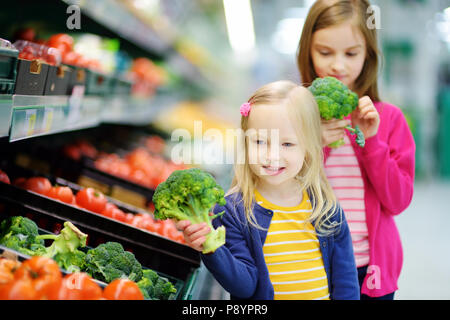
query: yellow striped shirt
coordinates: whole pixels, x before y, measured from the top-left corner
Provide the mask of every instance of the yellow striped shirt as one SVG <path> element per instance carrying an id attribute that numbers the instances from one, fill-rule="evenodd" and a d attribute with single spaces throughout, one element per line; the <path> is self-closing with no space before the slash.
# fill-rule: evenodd
<path id="1" fill-rule="evenodd" d="M 324 267 L 318 239 L 313 225 L 307 220 L 312 211 L 311 204 L 307 192 L 303 192 L 303 200 L 298 206 L 290 207 L 282 207 L 269 202 L 255 189 L 255 201 L 264 208 L 272 210 L 274 215 L 271 221 L 263 248 L 263 252 L 268 269 L 270 279 L 274 288 L 274 300 L 300 300 L 329 299 L 329 292 L 326 272 Z"/>

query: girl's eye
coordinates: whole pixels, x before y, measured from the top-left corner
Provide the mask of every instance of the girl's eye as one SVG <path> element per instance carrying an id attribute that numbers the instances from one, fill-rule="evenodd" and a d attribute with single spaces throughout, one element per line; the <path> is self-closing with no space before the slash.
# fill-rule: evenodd
<path id="1" fill-rule="evenodd" d="M 258 145 L 264 144 L 264 141 L 262 140 L 256 140 L 256 144 L 260 144 Z"/>
<path id="2" fill-rule="evenodd" d="M 358 54 L 356 53 L 347 53 L 347 56 L 352 57 L 356 56 Z"/>
<path id="3" fill-rule="evenodd" d="M 324 56 L 328 56 L 330 53 L 329 52 L 321 51 L 319 53 Z"/>
<path id="4" fill-rule="evenodd" d="M 294 145 L 295 144 L 289 143 L 283 143 L 283 146 L 286 147 L 290 147 Z"/>

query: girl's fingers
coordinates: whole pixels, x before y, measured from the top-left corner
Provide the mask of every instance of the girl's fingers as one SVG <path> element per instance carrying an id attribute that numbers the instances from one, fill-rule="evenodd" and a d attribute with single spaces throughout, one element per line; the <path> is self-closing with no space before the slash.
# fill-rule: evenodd
<path id="1" fill-rule="evenodd" d="M 201 237 L 205 236 L 211 232 L 211 229 L 209 227 L 205 227 L 190 235 L 189 237 L 191 241 L 194 241 Z"/>
<path id="2" fill-rule="evenodd" d="M 191 224 L 192 223 L 188 220 L 180 220 L 182 221 L 178 221 L 175 223 L 176 229 L 180 231 L 185 231 L 183 230 Z"/>
<path id="3" fill-rule="evenodd" d="M 199 251 L 202 251 L 203 249 L 203 244 L 205 241 L 207 239 L 203 236 L 195 240 L 190 243 L 193 248 Z"/>

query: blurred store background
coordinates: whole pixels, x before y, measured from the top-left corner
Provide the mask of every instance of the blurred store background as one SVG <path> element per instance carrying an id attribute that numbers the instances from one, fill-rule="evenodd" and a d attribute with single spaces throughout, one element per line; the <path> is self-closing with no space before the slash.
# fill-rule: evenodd
<path id="1" fill-rule="evenodd" d="M 295 60 L 302 24 L 314 0 L 99 0 L 30 1 L 17 0 L 3 5 L 0 14 L 0 37 L 14 42 L 22 38 L 45 44 L 52 35 L 60 33 L 70 34 L 74 40 L 72 51 L 78 54 L 73 61 L 73 54 L 62 54 L 62 62 L 133 82 L 129 96 L 100 101 L 100 107 L 92 97 L 115 95 L 115 91 L 85 92 L 85 96 L 94 106 L 80 116 L 70 108 L 60 119 L 63 128 L 73 124 L 73 116 L 83 123 L 67 130 L 77 132 L 103 125 L 148 126 L 165 137 L 169 146 L 171 133 L 176 129 L 184 128 L 193 136 L 195 132 L 195 121 L 202 120 L 202 133 L 210 129 L 218 129 L 222 133 L 239 125 L 239 107 L 258 86 L 280 79 L 300 80 Z M 384 58 L 380 72 L 380 91 L 382 99 L 400 107 L 406 116 L 417 145 L 415 193 L 410 207 L 396 219 L 404 246 L 404 264 L 396 299 L 450 299 L 450 257 L 448 253 L 450 234 L 445 228 L 450 222 L 450 209 L 446 202 L 450 194 L 450 127 L 450 2 L 446 0 L 371 0 L 372 4 L 380 8 L 381 29 L 378 34 Z M 40 136 L 63 132 L 55 123 L 39 131 L 16 130 L 15 126 L 24 127 L 19 111 L 14 108 L 8 112 L 0 110 L 6 138 L 12 144 L 19 140 L 38 143 Z M 212 146 L 205 140 L 203 158 L 209 160 L 201 165 L 214 174 L 225 190 L 231 182 L 231 164 L 220 164 L 220 150 L 228 146 Z M 228 299 L 227 295 L 202 266 L 197 282 L 201 284 L 193 294 L 193 299 Z M 68 19 L 77 9 L 81 9 L 80 29 L 69 30 Z M 73 96 L 73 91 L 62 94 Z M 73 11 L 66 10 L 75 4 Z M 193 154 L 194 160 L 201 155 Z"/>

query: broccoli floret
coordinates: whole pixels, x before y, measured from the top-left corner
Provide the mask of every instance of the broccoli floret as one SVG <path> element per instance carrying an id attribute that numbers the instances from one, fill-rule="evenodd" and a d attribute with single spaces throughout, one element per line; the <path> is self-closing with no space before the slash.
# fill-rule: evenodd
<path id="1" fill-rule="evenodd" d="M 54 240 L 52 244 L 43 251 L 39 251 L 39 255 L 45 256 L 51 258 L 56 261 L 61 268 L 63 268 L 69 272 L 81 271 L 84 265 L 85 259 L 85 253 L 77 249 L 86 246 L 87 235 L 82 232 L 70 222 L 66 221 L 64 227 L 58 235 L 52 234 L 38 235 L 36 239 L 47 239 Z"/>
<path id="2" fill-rule="evenodd" d="M 116 242 L 107 242 L 87 251 L 85 262 L 84 271 L 91 275 L 95 279 L 109 283 L 118 278 L 127 278 L 136 282 L 142 278 L 142 267 L 135 257 L 133 253 L 125 251 L 121 244 Z"/>
<path id="3" fill-rule="evenodd" d="M 224 205 L 226 204 L 222 187 L 218 185 L 212 175 L 197 168 L 190 168 L 192 169 L 177 170 L 172 173 L 167 180 L 159 184 L 155 191 L 152 199 L 155 207 L 155 217 L 162 220 L 170 218 L 178 220 L 190 220 L 192 224 L 196 224 L 206 222 L 210 227 L 212 231 L 206 236 L 206 240 L 203 244 L 203 253 L 211 253 L 221 246 L 225 243 L 225 228 L 222 226 L 214 230 L 211 221 L 215 218 L 223 214 L 223 212 L 216 215 L 210 216 L 209 214 L 212 208 L 215 204 Z"/>
<path id="4" fill-rule="evenodd" d="M 315 98 L 318 105 L 321 118 L 325 120 L 338 119 L 342 119 L 356 109 L 358 105 L 358 98 L 357 94 L 351 91 L 347 86 L 337 79 L 333 77 L 316 78 L 309 89 Z M 357 125 L 354 129 L 350 126 L 346 126 L 346 129 L 350 131 L 352 134 L 356 134 L 356 143 L 362 147 L 364 147 L 365 143 L 364 135 Z M 329 145 L 331 147 L 338 147 L 344 144 L 344 141 L 341 139 Z"/>
<path id="5" fill-rule="evenodd" d="M 170 295 L 177 292 L 176 288 L 174 287 L 172 283 L 165 278 L 161 277 L 154 271 L 150 269 L 143 269 L 143 276 L 141 280 L 137 282 L 137 283 L 143 294 L 145 299 L 160 300 L 165 300 L 169 299 Z"/>
<path id="6" fill-rule="evenodd" d="M 37 238 L 38 234 L 38 227 L 33 221 L 25 217 L 18 216 L 6 218 L 0 225 L 0 244 L 12 249 L 31 256 L 36 254 L 44 249 L 44 241 Z"/>

